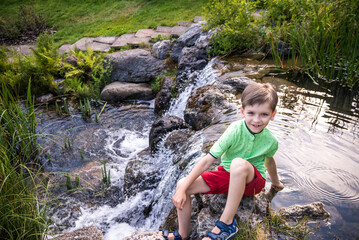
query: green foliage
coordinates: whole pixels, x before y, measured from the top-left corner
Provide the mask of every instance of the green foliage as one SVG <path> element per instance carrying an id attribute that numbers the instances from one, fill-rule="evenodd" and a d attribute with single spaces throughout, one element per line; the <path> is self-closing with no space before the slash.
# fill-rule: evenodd
<path id="1" fill-rule="evenodd" d="M 73 188 L 72 181 L 69 173 L 67 171 L 66 176 L 66 184 L 67 190 L 72 190 Z"/>
<path id="2" fill-rule="evenodd" d="M 102 187 L 104 191 L 104 186 L 107 185 L 107 186 L 111 185 L 110 171 L 109 169 L 107 173 L 106 166 L 106 161 L 104 161 L 104 167 L 102 169 Z"/>
<path id="3" fill-rule="evenodd" d="M 150 84 L 151 87 L 153 92 L 156 93 L 160 91 L 161 89 L 161 87 L 162 81 L 164 77 L 165 76 L 161 75 L 159 76 L 158 76 L 151 81 Z"/>
<path id="4" fill-rule="evenodd" d="M 256 9 L 256 2 L 244 0 L 226 0 L 222 1 L 214 0 L 209 0 L 207 7 L 206 18 L 208 22 L 207 29 L 218 29 L 211 40 L 212 46 L 210 53 L 214 55 L 224 55 L 233 51 L 238 51 L 249 49 L 255 49 L 262 46 L 265 35 L 264 27 L 261 18 L 256 18 L 253 14 Z"/>
<path id="5" fill-rule="evenodd" d="M 36 48 L 32 49 L 34 55 L 26 56 L 22 56 L 14 52 L 11 56 L 14 61 L 9 62 L 6 55 L 1 56 L 1 65 L 5 66 L 0 73 L 0 81 L 4 83 L 14 91 L 18 95 L 26 95 L 26 89 L 31 79 L 32 85 L 32 89 L 31 87 L 32 94 L 37 95 L 45 94 L 51 92 L 56 92 L 56 87 L 54 81 L 56 77 L 60 76 L 58 65 L 60 61 L 58 54 L 58 52 L 50 35 L 44 34 L 38 37 Z"/>
<path id="6" fill-rule="evenodd" d="M 41 14 L 35 11 L 33 4 L 22 5 L 18 6 L 17 12 L 14 17 L 9 18 L 5 18 L 0 15 L 0 38 L 8 39 L 10 41 L 15 41 L 19 40 L 27 35 L 32 35 L 37 36 L 46 30 L 48 27 L 46 23 L 46 18 Z"/>
<path id="7" fill-rule="evenodd" d="M 65 61 L 62 63 L 62 67 L 65 77 L 64 85 L 66 86 L 68 92 L 75 94 L 80 99 L 95 97 L 99 97 L 101 89 L 109 82 L 112 65 L 106 62 L 104 64 L 104 54 L 100 53 L 96 53 L 91 49 L 87 51 L 82 51 L 76 50 L 69 53 L 77 59 L 76 64 L 72 63 L 69 63 Z"/>
<path id="8" fill-rule="evenodd" d="M 79 101 L 80 106 L 80 110 L 83 117 L 90 117 L 92 113 L 92 110 L 91 105 L 89 99 L 84 99 L 82 104 L 82 100 Z"/>
<path id="9" fill-rule="evenodd" d="M 3 82 L 0 91 L 0 175 L 1 182 L 0 187 L 0 233 L 1 239 L 43 239 L 43 234 L 47 226 L 46 206 L 47 192 L 47 186 L 42 180 L 41 172 L 37 169 L 38 167 L 37 160 L 41 149 L 37 143 L 36 124 L 36 119 L 34 111 L 34 101 L 31 96 L 29 87 L 27 93 L 27 98 L 25 106 L 21 106 L 13 97 L 6 85 Z"/>

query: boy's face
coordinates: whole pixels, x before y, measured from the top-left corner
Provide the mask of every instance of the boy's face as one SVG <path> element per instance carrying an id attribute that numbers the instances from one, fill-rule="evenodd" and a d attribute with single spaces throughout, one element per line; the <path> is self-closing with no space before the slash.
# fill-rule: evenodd
<path id="1" fill-rule="evenodd" d="M 268 125 L 269 121 L 274 119 L 276 112 L 276 110 L 273 112 L 270 107 L 269 103 L 262 103 L 264 104 L 247 105 L 244 110 L 241 106 L 241 112 L 242 116 L 245 120 L 247 126 L 252 133 L 258 133 L 260 132 Z"/>

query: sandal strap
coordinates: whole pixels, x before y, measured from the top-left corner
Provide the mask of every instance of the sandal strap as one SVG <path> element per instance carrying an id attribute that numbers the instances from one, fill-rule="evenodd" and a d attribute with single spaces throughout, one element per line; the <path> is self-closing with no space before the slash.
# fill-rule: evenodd
<path id="1" fill-rule="evenodd" d="M 173 239 L 176 240 L 182 240 L 182 238 L 178 231 L 173 231 L 175 232 L 171 232 L 173 233 L 175 238 Z"/>
<path id="2" fill-rule="evenodd" d="M 163 235 L 163 238 L 166 240 L 168 240 L 168 236 L 170 232 L 169 230 L 161 230 Z"/>
<path id="3" fill-rule="evenodd" d="M 234 221 L 233 219 L 233 223 L 229 225 L 228 225 L 223 222 L 218 220 L 219 221 L 215 221 L 217 222 L 215 223 L 218 228 L 222 231 L 228 232 L 231 231 L 235 230 L 232 226 L 234 222 Z"/>

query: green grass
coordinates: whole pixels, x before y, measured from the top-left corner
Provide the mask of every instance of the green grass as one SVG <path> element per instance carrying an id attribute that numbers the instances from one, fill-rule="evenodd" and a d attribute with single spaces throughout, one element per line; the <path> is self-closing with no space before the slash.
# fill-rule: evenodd
<path id="1" fill-rule="evenodd" d="M 82 1 L 72 0 L 65 0 L 61 1 L 55 0 L 34 0 L 33 3 L 35 11 L 46 17 L 48 24 L 55 27 L 57 31 L 53 39 L 60 45 L 66 43 L 73 43 L 83 37 L 87 36 L 92 37 L 103 36 L 114 36 L 147 28 L 154 28 L 160 25 L 176 25 L 178 21 L 192 21 L 195 16 L 201 15 L 207 0 L 197 0 L 199 1 L 185 0 L 172 1 L 164 0 L 134 0 L 130 1 L 110 0 L 86 0 Z M 20 5 L 28 3 L 28 1 L 22 0 L 15 1 L 11 0 L 5 0 L 0 2 L 0 15 L 6 18 L 14 17 Z"/>
<path id="2" fill-rule="evenodd" d="M 37 125 L 34 110 L 34 101 L 30 94 L 29 90 L 25 107 L 22 106 L 13 96 L 3 83 L 0 89 L 0 194 L 0 239 L 43 239 L 44 230 L 47 229 L 47 220 L 46 203 L 47 185 L 43 182 L 39 165 L 37 160 L 40 148 L 37 143 L 36 129 Z"/>

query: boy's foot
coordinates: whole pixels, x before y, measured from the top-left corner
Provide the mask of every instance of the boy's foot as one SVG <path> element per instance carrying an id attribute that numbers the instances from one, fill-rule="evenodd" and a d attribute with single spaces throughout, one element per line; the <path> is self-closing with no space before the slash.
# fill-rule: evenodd
<path id="1" fill-rule="evenodd" d="M 208 232 L 203 240 L 214 240 L 218 239 L 221 240 L 225 240 L 234 239 L 235 236 L 238 232 L 239 231 L 236 224 L 235 220 L 233 220 L 232 224 L 228 225 L 220 221 L 218 221 L 216 222 L 216 226 L 213 228 L 211 232 Z"/>

